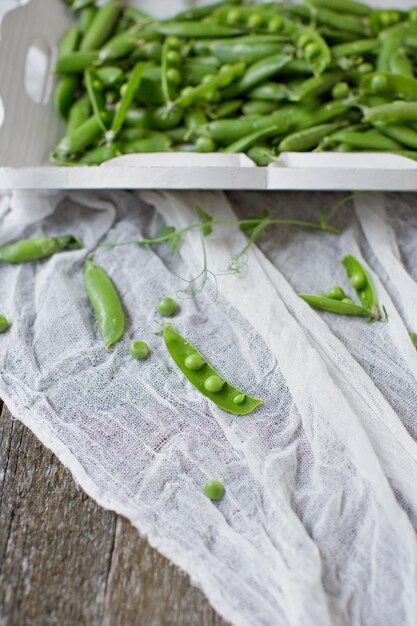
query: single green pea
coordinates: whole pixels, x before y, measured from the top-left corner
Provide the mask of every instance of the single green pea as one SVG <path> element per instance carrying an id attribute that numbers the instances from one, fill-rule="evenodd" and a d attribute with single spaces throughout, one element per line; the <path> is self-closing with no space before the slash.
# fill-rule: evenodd
<path id="1" fill-rule="evenodd" d="M 238 405 L 243 403 L 246 397 L 244 394 L 239 393 L 233 398 L 233 402 Z"/>
<path id="2" fill-rule="evenodd" d="M 357 274 L 352 274 L 349 278 L 350 281 L 355 290 L 359 290 L 363 288 L 367 284 L 367 280 L 365 275 L 360 273 L 355 273 Z"/>
<path id="3" fill-rule="evenodd" d="M 149 346 L 145 342 L 138 340 L 133 340 L 130 344 L 128 349 L 129 353 L 134 359 L 141 360 L 146 359 L 149 353 Z"/>
<path id="4" fill-rule="evenodd" d="M 178 69 L 175 68 L 171 68 L 167 70 L 166 74 L 168 82 L 174 85 L 178 85 L 181 83 L 182 79 L 181 74 Z"/>
<path id="5" fill-rule="evenodd" d="M 304 33 L 298 38 L 297 42 L 297 46 L 302 49 L 304 49 L 307 45 L 311 43 L 311 37 L 309 34 L 305 33 Z"/>
<path id="6" fill-rule="evenodd" d="M 386 90 L 388 85 L 388 81 L 387 77 L 382 74 L 376 74 L 372 77 L 370 86 L 372 90 L 376 92 L 380 92 Z"/>
<path id="7" fill-rule="evenodd" d="M 4 315 L 0 315 L 0 333 L 2 333 L 6 332 L 9 328 L 10 325 L 7 319 Z"/>
<path id="8" fill-rule="evenodd" d="M 349 87 L 348 83 L 342 81 L 335 84 L 332 89 L 332 95 L 333 99 L 337 100 L 341 100 L 347 97 L 349 93 Z"/>
<path id="9" fill-rule="evenodd" d="M 187 369 L 196 371 L 201 369 L 205 363 L 204 359 L 198 353 L 194 353 L 187 356 L 184 362 L 185 365 Z"/>
<path id="10" fill-rule="evenodd" d="M 216 480 L 210 480 L 203 485 L 202 491 L 205 496 L 211 500 L 218 501 L 222 499 L 225 494 L 225 489 L 223 485 L 220 481 Z"/>
<path id="11" fill-rule="evenodd" d="M 226 13 L 226 23 L 230 25 L 233 25 L 237 23 L 241 20 L 242 16 L 242 14 L 240 10 L 236 8 L 237 9 L 232 9 Z"/>
<path id="12" fill-rule="evenodd" d="M 180 63 L 181 59 L 180 55 L 178 51 L 173 49 L 174 50 L 169 50 L 167 53 L 167 61 L 172 65 L 177 65 Z"/>
<path id="13" fill-rule="evenodd" d="M 164 317 L 169 317 L 173 316 L 177 312 L 177 308 L 178 308 L 177 304 L 173 299 L 169 297 L 164 297 L 159 303 L 157 307 L 157 311 Z"/>
<path id="14" fill-rule="evenodd" d="M 181 43 L 180 39 L 174 36 L 171 36 L 167 37 L 167 44 L 169 47 L 169 48 L 177 50 L 181 47 Z"/>
<path id="15" fill-rule="evenodd" d="M 211 83 L 215 76 L 214 75 L 214 74 L 209 73 L 211 74 L 206 74 L 202 79 L 202 84 L 206 84 Z"/>
<path id="16" fill-rule="evenodd" d="M 353 300 L 351 298 L 347 297 L 346 297 L 341 300 L 343 303 L 350 304 L 354 304 Z"/>
<path id="17" fill-rule="evenodd" d="M 207 378 L 204 383 L 204 386 L 207 391 L 214 393 L 220 392 L 225 383 L 220 377 L 216 375 L 212 375 Z"/>
<path id="18" fill-rule="evenodd" d="M 248 28 L 252 29 L 256 29 L 262 26 L 263 22 L 263 18 L 260 14 L 256 13 L 249 16 L 247 20 L 247 24 Z"/>
<path id="19" fill-rule="evenodd" d="M 359 65 L 357 69 L 360 74 L 364 74 L 373 72 L 374 71 L 374 67 L 371 63 L 367 62 L 364 62 Z"/>
<path id="20" fill-rule="evenodd" d="M 269 20 L 268 25 L 268 31 L 272 33 L 280 32 L 283 26 L 283 21 L 281 17 L 277 16 Z"/>
<path id="21" fill-rule="evenodd" d="M 343 301 L 346 297 L 344 292 L 342 288 L 338 286 L 334 286 L 336 287 L 331 288 L 326 296 L 332 299 L 339 300 Z"/>

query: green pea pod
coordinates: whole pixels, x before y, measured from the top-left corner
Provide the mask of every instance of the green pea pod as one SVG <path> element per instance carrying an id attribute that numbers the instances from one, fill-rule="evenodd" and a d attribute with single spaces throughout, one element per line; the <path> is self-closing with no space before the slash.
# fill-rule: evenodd
<path id="1" fill-rule="evenodd" d="M 169 20 L 171 21 L 160 22 L 156 27 L 156 31 L 160 34 L 167 36 L 174 36 L 182 38 L 202 38 L 229 37 L 240 34 L 241 31 L 227 26 L 223 26 L 212 22 L 203 22 L 181 21 Z"/>
<path id="2" fill-rule="evenodd" d="M 221 7 L 225 4 L 230 5 L 237 5 L 242 4 L 242 0 L 225 0 L 225 2 L 219 2 L 210 4 L 206 6 L 196 7 L 191 8 L 184 11 L 176 15 L 176 19 L 181 21 L 186 20 L 198 20 L 202 19 L 207 16 L 211 15 L 215 10 Z"/>
<path id="3" fill-rule="evenodd" d="M 143 72 L 143 63 L 137 63 L 133 70 L 128 82 L 126 83 L 124 92 L 121 100 L 117 106 L 115 112 L 112 123 L 111 129 L 114 135 L 117 134 L 123 125 L 128 111 L 139 88 Z"/>
<path id="4" fill-rule="evenodd" d="M 206 58 L 198 57 L 194 58 L 186 59 L 183 68 L 184 78 L 183 82 L 188 86 L 197 86 L 204 80 L 206 75 L 214 74 L 218 71 L 219 65 L 219 60 L 209 57 Z M 207 63 L 207 59 L 211 61 L 213 62 Z"/>
<path id="5" fill-rule="evenodd" d="M 329 9 L 344 14 L 349 14 L 353 15 L 366 16 L 370 14 L 372 10 L 369 6 L 355 0 L 310 0 L 311 4 L 317 7 L 321 7 Z"/>
<path id="6" fill-rule="evenodd" d="M 104 134 L 108 129 L 108 113 L 105 104 L 104 96 L 101 83 L 97 79 L 95 74 L 91 69 L 85 70 L 84 80 L 88 95 L 94 115 Z"/>
<path id="7" fill-rule="evenodd" d="M 65 156 L 79 153 L 89 147 L 102 135 L 103 131 L 101 126 L 95 116 L 92 116 L 82 124 L 69 133 L 60 141 L 55 151 L 59 156 Z"/>
<path id="8" fill-rule="evenodd" d="M 73 75 L 68 75 L 60 79 L 54 89 L 54 103 L 56 109 L 62 118 L 67 119 L 70 110 L 74 102 L 78 83 L 77 78 Z"/>
<path id="9" fill-rule="evenodd" d="M 236 154 L 245 152 L 258 141 L 267 137 L 270 137 L 278 135 L 282 135 L 282 125 L 275 125 L 264 129 L 258 130 L 243 137 L 224 148 L 223 152 Z"/>
<path id="10" fill-rule="evenodd" d="M 300 294 L 299 297 L 307 303 L 313 308 L 324 311 L 341 315 L 352 316 L 369 316 L 370 312 L 369 309 L 356 305 L 353 303 L 333 299 L 321 294 L 313 295 Z"/>
<path id="11" fill-rule="evenodd" d="M 356 149 L 362 149 L 372 151 L 374 150 L 391 151 L 401 150 L 401 144 L 386 136 L 376 130 L 372 130 L 363 132 L 353 131 L 347 129 L 338 131 L 330 136 L 329 139 L 334 142 L 347 144 Z"/>
<path id="12" fill-rule="evenodd" d="M 413 148 L 411 149 L 417 150 L 417 131 L 410 127 L 404 125 L 394 124 L 387 125 L 379 122 L 375 122 L 374 124 L 377 129 L 383 134 L 399 143 L 408 148 Z"/>
<path id="13" fill-rule="evenodd" d="M 389 96 L 393 99 L 402 99 L 414 101 L 417 101 L 417 79 L 408 77 L 401 75 L 378 72 L 364 75 L 361 80 L 360 85 L 362 90 Z"/>
<path id="14" fill-rule="evenodd" d="M 89 100 L 88 95 L 84 95 L 72 105 L 68 115 L 67 129 L 66 130 L 67 134 L 70 134 L 90 117 L 91 113 L 91 105 Z"/>
<path id="15" fill-rule="evenodd" d="M 315 76 L 308 79 L 302 83 L 295 89 L 291 92 L 290 99 L 292 101 L 300 101 L 320 95 L 328 91 L 345 76 L 343 72 L 332 72 L 327 74 L 323 74 L 319 76 Z"/>
<path id="16" fill-rule="evenodd" d="M 105 62 L 117 60 L 127 56 L 134 50 L 137 44 L 138 35 L 136 33 L 124 32 L 116 35 L 106 42 L 99 52 L 99 57 L 100 61 Z"/>
<path id="17" fill-rule="evenodd" d="M 365 111 L 364 120 L 366 122 L 372 122 L 379 121 L 388 123 L 393 122 L 395 123 L 405 121 L 413 122 L 417 121 L 417 101 L 412 102 L 394 101 L 394 102 L 373 107 Z"/>
<path id="18" fill-rule="evenodd" d="M 174 40 L 174 47 L 172 44 L 172 38 L 167 37 L 164 42 L 162 49 L 161 70 L 161 87 L 165 102 L 169 103 L 174 100 L 178 90 L 178 86 L 182 83 L 182 76 L 180 72 L 181 57 L 177 49 L 177 39 Z"/>
<path id="19" fill-rule="evenodd" d="M 391 56 L 389 63 L 389 70 L 391 74 L 395 74 L 403 76 L 409 78 L 414 79 L 414 65 L 404 48 L 400 48 Z"/>
<path id="20" fill-rule="evenodd" d="M 84 36 L 87 31 L 90 27 L 96 15 L 97 10 L 95 6 L 90 6 L 83 9 L 80 13 L 79 23 L 79 27 L 80 33 Z"/>
<path id="21" fill-rule="evenodd" d="M 183 116 L 183 109 L 172 104 L 159 107 L 150 112 L 150 124 L 151 128 L 164 131 L 174 128 L 180 124 Z"/>
<path id="22" fill-rule="evenodd" d="M 251 99 L 275 102 L 279 102 L 284 101 L 289 99 L 291 92 L 290 87 L 281 83 L 266 82 L 256 87 L 246 95 Z"/>
<path id="23" fill-rule="evenodd" d="M 112 87 L 121 83 L 124 77 L 124 73 L 122 69 L 116 66 L 105 66 L 107 67 L 98 68 L 95 73 L 97 79 L 101 82 L 104 87 Z"/>
<path id="24" fill-rule="evenodd" d="M 283 47 L 283 43 L 269 42 L 264 43 L 262 42 L 258 43 L 247 41 L 238 43 L 240 38 L 235 38 L 231 41 L 235 42 L 233 47 L 228 40 L 220 40 L 216 42 L 212 42 L 210 48 L 210 53 L 223 63 L 230 63 L 243 62 L 247 64 L 252 64 L 275 54 L 282 52 Z"/>
<path id="25" fill-rule="evenodd" d="M 124 333 L 125 319 L 123 309 L 115 287 L 112 281 L 105 271 L 100 267 L 94 264 L 90 258 L 85 262 L 84 271 L 84 285 L 87 295 L 94 310 L 98 324 L 100 334 L 107 350 L 120 340 Z"/>
<path id="26" fill-rule="evenodd" d="M 402 47 L 407 40 L 409 29 L 408 25 L 400 24 L 389 29 L 379 35 L 379 39 L 380 43 L 378 56 L 377 59 L 377 70 L 381 72 L 389 72 L 392 57 L 398 49 Z"/>
<path id="27" fill-rule="evenodd" d="M 175 102 L 179 107 L 187 107 L 199 100 L 208 100 L 212 93 L 219 89 L 223 89 L 241 76 L 245 70 L 245 65 L 242 63 L 238 63 L 233 65 L 226 65 L 222 67 L 214 74 L 207 78 L 199 85 L 195 87 L 188 87 L 183 90 Z"/>
<path id="28" fill-rule="evenodd" d="M 317 24 L 321 26 L 325 26 L 339 30 L 347 31 L 356 35 L 357 36 L 363 36 L 369 33 L 369 29 L 368 24 L 361 17 L 349 15 L 345 15 L 341 16 L 340 13 L 324 8 L 318 8 L 314 14 Z"/>
<path id="29" fill-rule="evenodd" d="M 82 72 L 98 61 L 98 53 L 95 51 L 76 51 L 78 52 L 73 52 L 61 57 L 57 58 L 54 69 L 55 73 L 60 74 L 77 73 Z"/>
<path id="30" fill-rule="evenodd" d="M 95 0 L 74 0 L 71 6 L 71 10 L 74 12 L 80 11 L 88 7 L 91 7 L 95 5 Z"/>
<path id="31" fill-rule="evenodd" d="M 273 149 L 268 146 L 264 145 L 255 145 L 250 148 L 247 152 L 247 156 L 255 162 L 258 166 L 262 166 L 264 167 L 277 160 L 277 157 Z"/>
<path id="32" fill-rule="evenodd" d="M 229 86 L 222 94 L 224 99 L 227 99 L 246 92 L 268 79 L 277 74 L 292 58 L 289 54 L 285 54 L 280 52 L 256 62 L 248 68 L 240 80 L 235 84 Z"/>
<path id="33" fill-rule="evenodd" d="M 125 122 L 124 126 L 130 128 L 150 128 L 151 124 L 151 112 L 149 109 L 139 108 L 131 108 L 126 112 Z"/>
<path id="34" fill-rule="evenodd" d="M 214 369 L 202 356 L 193 345 L 188 342 L 176 332 L 168 325 L 165 325 L 163 333 L 164 341 L 170 355 L 179 369 L 190 383 L 203 395 L 212 401 L 220 408 L 230 413 L 237 415 L 246 415 L 252 413 L 256 408 L 262 404 L 262 401 L 247 395 L 223 380 Z M 206 388 L 210 387 L 210 379 L 220 383 L 217 388 L 222 384 L 221 388 L 217 391 L 210 391 Z M 186 363 L 190 363 L 193 367 L 193 358 L 197 363 L 200 369 L 190 369 Z"/>
<path id="35" fill-rule="evenodd" d="M 411 340 L 415 348 L 416 347 L 417 349 L 417 333 L 410 331 L 409 334 Z"/>
<path id="36" fill-rule="evenodd" d="M 57 57 L 58 59 L 67 55 L 75 51 L 77 48 L 80 36 L 80 31 L 75 25 L 66 31 L 62 37 L 59 43 L 57 53 Z"/>
<path id="37" fill-rule="evenodd" d="M 80 46 L 80 50 L 83 51 L 97 50 L 100 46 L 104 44 L 111 34 L 116 24 L 120 13 L 120 9 L 114 1 L 110 0 L 98 10 L 90 26 L 83 37 Z"/>
<path id="38" fill-rule="evenodd" d="M 73 235 L 63 235 L 65 236 L 51 237 L 47 236 L 34 239 L 25 240 L 6 245 L 0 248 L 0 261 L 8 263 L 16 264 L 34 261 L 48 257 L 58 252 L 69 250 L 77 250 L 83 248 L 83 244 L 81 240 Z"/>
<path id="39" fill-rule="evenodd" d="M 102 163 L 117 157 L 121 155 L 121 152 L 116 144 L 106 144 L 92 149 L 86 152 L 77 160 L 75 164 L 80 165 L 84 165 L 93 166 L 102 164 Z"/>
<path id="40" fill-rule="evenodd" d="M 375 52 L 378 50 L 380 43 L 378 39 L 362 39 L 336 45 L 331 48 L 331 54 L 334 59 L 340 59 L 346 57 L 367 55 Z"/>
<path id="41" fill-rule="evenodd" d="M 231 116 L 240 110 L 243 103 L 242 100 L 231 100 L 221 103 L 217 106 L 209 109 L 208 114 L 211 119 L 220 119 L 227 118 Z"/>
<path id="42" fill-rule="evenodd" d="M 276 110 L 277 106 L 275 102 L 268 100 L 260 100 L 252 99 L 242 106 L 242 113 L 245 115 L 266 115 L 270 114 Z"/>
<path id="43" fill-rule="evenodd" d="M 370 279 L 366 271 L 360 263 L 355 257 L 349 255 L 349 256 L 344 257 L 341 263 L 345 270 L 348 278 L 355 291 L 360 302 L 363 307 L 368 310 L 373 318 L 379 319 L 380 315 L 378 307 L 377 295 Z"/>
<path id="44" fill-rule="evenodd" d="M 339 122 L 322 124 L 293 133 L 284 138 L 280 143 L 278 149 L 281 152 L 301 152 L 308 151 L 318 146 L 321 141 L 340 128 L 344 124 Z"/>
<path id="45" fill-rule="evenodd" d="M 166 135 L 163 139 L 159 137 L 152 137 L 124 142 L 120 142 L 120 148 L 123 154 L 130 154 L 153 153 L 167 152 L 171 150 L 172 140 Z"/>

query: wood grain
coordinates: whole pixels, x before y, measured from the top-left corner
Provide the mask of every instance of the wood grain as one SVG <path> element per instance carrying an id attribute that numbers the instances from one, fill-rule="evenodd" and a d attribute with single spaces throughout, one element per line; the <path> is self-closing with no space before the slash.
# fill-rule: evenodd
<path id="1" fill-rule="evenodd" d="M 30 431 L 19 422 L 13 420 L 4 406 L 0 419 L 0 626 L 227 626 L 211 607 L 201 592 L 191 586 L 188 577 L 155 551 L 125 519 L 101 508 L 76 486 L 70 474 L 49 450 L 43 447 Z"/>

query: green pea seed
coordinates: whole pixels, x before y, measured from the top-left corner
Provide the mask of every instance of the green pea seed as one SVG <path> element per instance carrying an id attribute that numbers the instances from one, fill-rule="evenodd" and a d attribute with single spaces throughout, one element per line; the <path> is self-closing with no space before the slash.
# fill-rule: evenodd
<path id="1" fill-rule="evenodd" d="M 7 319 L 4 315 L 0 315 L 0 333 L 3 333 L 7 331 L 10 325 Z"/>
<path id="2" fill-rule="evenodd" d="M 370 86 L 373 91 L 380 92 L 386 90 L 388 85 L 388 81 L 387 77 L 381 74 L 377 74 L 372 77 Z"/>
<path id="3" fill-rule="evenodd" d="M 225 494 L 225 489 L 221 482 L 217 480 L 210 480 L 203 485 L 202 491 L 204 495 L 208 498 L 213 501 L 218 501 L 222 499 Z"/>
<path id="4" fill-rule="evenodd" d="M 224 382 L 220 377 L 216 375 L 211 375 L 213 376 L 210 376 L 205 380 L 204 385 L 205 389 L 210 392 L 215 393 L 219 392 L 223 387 L 225 383 Z"/>
<path id="5" fill-rule="evenodd" d="M 180 55 L 177 50 L 169 50 L 167 53 L 167 61 L 172 65 L 177 65 L 180 63 L 181 59 Z"/>
<path id="6" fill-rule="evenodd" d="M 366 285 L 367 281 L 366 276 L 363 274 L 358 273 L 356 274 L 352 274 L 349 278 L 350 281 L 355 290 L 359 290 L 363 288 Z"/>
<path id="7" fill-rule="evenodd" d="M 263 19 L 261 15 L 257 14 L 253 14 L 249 16 L 247 20 L 247 24 L 248 28 L 252 29 L 256 29 L 263 25 Z"/>
<path id="8" fill-rule="evenodd" d="M 364 74 L 373 72 L 374 71 L 374 67 L 371 63 L 365 62 L 358 66 L 358 71 L 360 74 Z"/>
<path id="9" fill-rule="evenodd" d="M 237 394 L 233 399 L 234 404 L 235 404 L 239 405 L 243 403 L 246 397 L 244 394 Z"/>
<path id="10" fill-rule="evenodd" d="M 305 33 L 304 33 L 298 38 L 297 42 L 297 46 L 302 49 L 304 49 L 307 45 L 311 43 L 311 38 L 309 34 Z"/>
<path id="11" fill-rule="evenodd" d="M 157 307 L 157 311 L 164 317 L 169 317 L 174 316 L 177 311 L 177 303 L 173 299 L 169 297 L 164 297 L 159 303 Z"/>
<path id="12" fill-rule="evenodd" d="M 205 363 L 204 359 L 198 354 L 196 353 L 190 355 L 186 357 L 184 363 L 187 369 L 194 370 L 200 370 L 203 366 Z"/>
<path id="13" fill-rule="evenodd" d="M 174 68 L 169 68 L 171 69 L 168 69 L 166 74 L 168 82 L 174 85 L 178 85 L 181 83 L 182 79 L 181 74 L 178 69 Z"/>
<path id="14" fill-rule="evenodd" d="M 175 49 L 178 50 L 181 46 L 181 42 L 179 38 L 173 36 L 169 36 L 167 39 L 167 44 L 171 49 Z"/>
<path id="15" fill-rule="evenodd" d="M 282 18 L 277 16 L 277 17 L 272 18 L 268 23 L 268 31 L 272 33 L 278 32 L 282 29 L 283 25 L 283 21 Z"/>
<path id="16" fill-rule="evenodd" d="M 336 286 L 329 290 L 327 297 L 331 298 L 332 299 L 339 300 L 343 301 L 346 297 L 344 292 L 342 288 L 338 286 Z"/>
<path id="17" fill-rule="evenodd" d="M 332 95 L 333 99 L 337 100 L 341 100 L 345 98 L 346 98 L 349 93 L 349 87 L 348 83 L 344 82 L 340 82 L 335 84 L 332 90 Z"/>
<path id="18" fill-rule="evenodd" d="M 129 353 L 134 359 L 141 360 L 146 359 L 149 353 L 149 346 L 145 342 L 137 340 L 133 340 L 130 344 L 128 349 Z"/>
<path id="19" fill-rule="evenodd" d="M 229 25 L 233 25 L 239 22 L 242 16 L 241 11 L 238 9 L 232 9 L 226 13 L 226 21 Z"/>

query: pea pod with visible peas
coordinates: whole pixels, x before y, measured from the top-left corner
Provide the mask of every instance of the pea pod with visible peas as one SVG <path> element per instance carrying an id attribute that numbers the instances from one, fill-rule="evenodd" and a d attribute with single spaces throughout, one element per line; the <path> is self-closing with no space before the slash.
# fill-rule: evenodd
<path id="1" fill-rule="evenodd" d="M 403 75 L 378 72 L 376 73 L 367 74 L 362 77 L 360 84 L 361 89 L 372 93 L 383 94 L 395 99 L 402 99 L 414 101 L 417 101 L 417 79 L 408 77 Z"/>
<path id="2" fill-rule="evenodd" d="M 371 281 L 366 271 L 357 259 L 350 255 L 343 258 L 341 262 L 346 272 L 348 278 L 351 284 L 354 289 L 361 304 L 370 314 L 373 319 L 380 319 L 381 317 L 378 306 L 378 302 L 376 293 Z"/>
<path id="3" fill-rule="evenodd" d="M 55 237 L 46 236 L 33 239 L 24 240 L 11 244 L 6 245 L 0 248 L 0 261 L 6 263 L 17 264 L 29 262 L 49 257 L 59 252 L 65 251 L 78 250 L 84 247 L 80 239 L 72 235 L 64 235 Z"/>
<path id="4" fill-rule="evenodd" d="M 238 82 L 229 86 L 222 94 L 222 98 L 232 98 L 246 92 L 275 75 L 292 59 L 291 55 L 281 52 L 260 60 L 249 67 Z"/>
<path id="5" fill-rule="evenodd" d="M 122 306 L 114 284 L 104 269 L 94 264 L 92 260 L 88 258 L 84 267 L 84 285 L 87 295 L 94 310 L 98 324 L 100 334 L 107 350 L 120 340 L 124 332 L 125 322 L 125 318 Z"/>
<path id="6" fill-rule="evenodd" d="M 361 306 L 358 306 L 348 299 L 338 300 L 322 294 L 313 295 L 301 294 L 298 296 L 313 308 L 332 313 L 349 316 L 361 316 L 359 317 L 369 316 L 369 310 Z"/>
<path id="7" fill-rule="evenodd" d="M 219 408 L 236 415 L 246 415 L 254 411 L 263 402 L 243 393 L 221 378 L 212 366 L 207 362 L 197 349 L 175 331 L 169 325 L 165 325 L 163 332 L 164 341 L 169 353 L 177 366 L 191 384 L 203 395 L 215 403 Z"/>
<path id="8" fill-rule="evenodd" d="M 223 89 L 244 73 L 246 66 L 242 63 L 238 63 L 233 65 L 225 65 L 220 68 L 216 74 L 206 76 L 202 83 L 195 87 L 188 87 L 182 90 L 179 96 L 175 101 L 175 104 L 180 107 L 187 107 L 196 102 L 203 100 L 210 101 L 218 89 Z"/>

